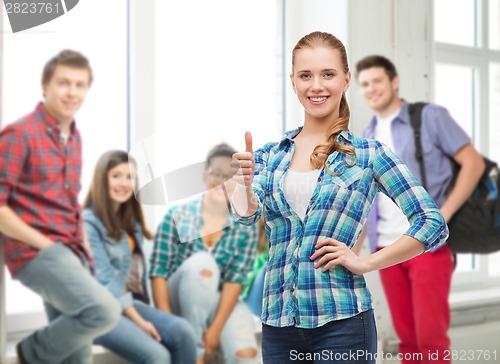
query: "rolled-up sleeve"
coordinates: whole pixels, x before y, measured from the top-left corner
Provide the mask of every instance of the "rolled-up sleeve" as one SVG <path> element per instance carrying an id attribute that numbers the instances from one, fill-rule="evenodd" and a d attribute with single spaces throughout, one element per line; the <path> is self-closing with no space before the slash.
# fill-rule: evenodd
<path id="1" fill-rule="evenodd" d="M 85 232 L 89 241 L 93 253 L 96 270 L 96 278 L 102 285 L 108 289 L 119 302 L 123 310 L 133 305 L 133 297 L 131 293 L 125 291 L 125 286 L 123 281 L 120 277 L 120 272 L 112 265 L 108 254 L 103 244 L 104 244 L 102 237 L 98 229 L 91 223 L 85 220 L 84 223 Z"/>
<path id="2" fill-rule="evenodd" d="M 392 199 L 399 207 L 408 219 L 410 226 L 405 233 L 423 243 L 425 247 L 425 251 L 434 250 L 445 243 L 449 234 L 447 225 L 439 209 L 431 197 L 412 174 L 406 165 L 387 147 L 379 143 L 373 163 L 374 175 L 378 186 L 378 190 Z"/>
<path id="3" fill-rule="evenodd" d="M 432 138 L 436 139 L 432 141 L 449 157 L 452 157 L 462 148 L 471 142 L 470 138 L 467 134 L 451 116 L 447 110 L 439 105 L 430 104 L 423 109 L 423 119 L 433 121 L 425 124 L 429 130 Z"/>
<path id="4" fill-rule="evenodd" d="M 0 206 L 4 206 L 8 204 L 8 199 L 12 190 L 16 185 L 22 170 L 28 151 L 28 146 L 24 141 L 24 137 L 18 125 L 7 125 L 0 133 Z"/>

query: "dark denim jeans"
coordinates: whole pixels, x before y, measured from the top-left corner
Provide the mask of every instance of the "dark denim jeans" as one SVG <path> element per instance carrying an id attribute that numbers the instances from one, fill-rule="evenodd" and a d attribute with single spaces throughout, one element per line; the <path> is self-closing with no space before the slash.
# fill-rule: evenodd
<path id="1" fill-rule="evenodd" d="M 377 345 L 376 328 L 373 310 L 369 310 L 350 318 L 331 322 L 320 327 L 312 329 L 305 329 L 293 327 L 286 327 L 280 328 L 264 325 L 262 331 L 262 355 L 264 364 L 311 363 L 374 364 L 376 361 Z"/>

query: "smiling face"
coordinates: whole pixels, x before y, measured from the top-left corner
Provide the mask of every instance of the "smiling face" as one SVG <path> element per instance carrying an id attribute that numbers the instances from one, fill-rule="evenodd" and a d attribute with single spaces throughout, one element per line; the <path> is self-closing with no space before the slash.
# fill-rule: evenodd
<path id="1" fill-rule="evenodd" d="M 399 83 L 399 79 L 396 75 L 391 81 L 383 67 L 372 67 L 360 71 L 357 79 L 360 89 L 361 94 L 368 105 L 376 114 L 383 116 L 389 115 L 396 111 L 400 106 L 400 99 L 398 93 Z"/>
<path id="2" fill-rule="evenodd" d="M 338 50 L 322 46 L 315 47 L 306 47 L 296 50 L 294 56 L 293 72 L 290 76 L 293 88 L 306 113 L 306 117 L 318 119 L 329 118 L 338 118 L 339 114 L 340 101 L 343 94 L 348 90 L 350 81 L 350 73 L 344 71 L 344 66 L 340 54 Z"/>
<path id="3" fill-rule="evenodd" d="M 119 205 L 128 201 L 132 197 L 134 189 L 135 170 L 135 166 L 130 163 L 125 162 L 117 165 L 113 168 L 108 171 L 108 183 L 109 195 L 115 206 L 115 211 L 119 206 Z"/>
<path id="4" fill-rule="evenodd" d="M 81 106 L 84 100 L 90 85 L 90 74 L 89 69 L 73 67 L 62 65 L 58 65 L 54 70 L 52 77 L 47 83 L 43 85 L 43 94 L 45 98 L 45 106 L 48 112 L 62 124 L 66 126 L 70 124 L 74 118 L 74 116 Z"/>

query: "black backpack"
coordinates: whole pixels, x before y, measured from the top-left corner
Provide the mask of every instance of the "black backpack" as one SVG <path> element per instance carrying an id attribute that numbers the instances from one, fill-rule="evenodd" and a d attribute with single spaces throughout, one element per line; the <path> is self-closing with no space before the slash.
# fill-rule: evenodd
<path id="1" fill-rule="evenodd" d="M 472 194 L 462 207 L 457 211 L 448 225 L 450 233 L 448 244 L 454 253 L 469 253 L 486 254 L 500 250 L 500 200 L 499 196 L 500 186 L 500 169 L 496 163 L 483 156 L 486 165 L 486 169 Z M 420 132 L 422 111 L 427 103 L 420 102 L 409 105 L 410 120 L 414 131 L 416 151 L 416 157 L 419 164 L 423 187 L 426 188 L 426 178 Z M 454 160 L 450 159 L 453 166 L 453 178 L 448 189 L 449 192 L 454 184 L 460 167 Z"/>

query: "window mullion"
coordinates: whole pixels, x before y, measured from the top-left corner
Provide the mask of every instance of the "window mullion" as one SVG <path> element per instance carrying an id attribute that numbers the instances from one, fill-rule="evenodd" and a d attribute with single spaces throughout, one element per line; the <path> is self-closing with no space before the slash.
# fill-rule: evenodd
<path id="1" fill-rule="evenodd" d="M 489 16 L 488 12 L 489 8 L 488 0 L 477 0 L 480 4 L 479 8 L 480 14 L 478 17 L 478 26 L 481 30 L 480 34 L 481 40 L 481 48 L 487 51 L 490 47 L 489 34 Z"/>

